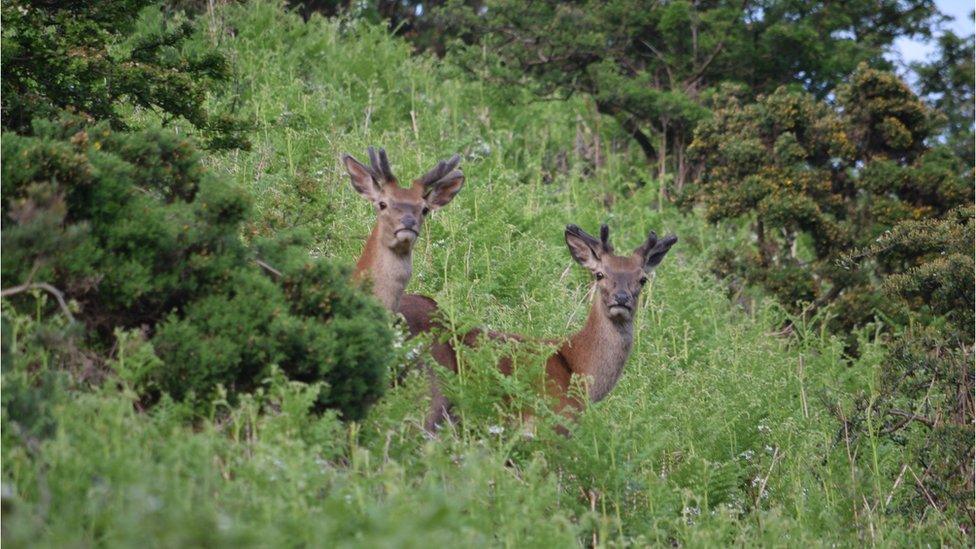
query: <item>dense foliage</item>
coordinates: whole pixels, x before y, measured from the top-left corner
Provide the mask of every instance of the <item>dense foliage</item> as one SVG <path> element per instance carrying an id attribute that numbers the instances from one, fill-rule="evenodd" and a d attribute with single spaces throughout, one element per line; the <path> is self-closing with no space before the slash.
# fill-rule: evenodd
<path id="1" fill-rule="evenodd" d="M 122 127 L 125 112 L 133 107 L 151 110 L 164 117 L 178 117 L 188 121 L 199 130 L 210 146 L 220 148 L 245 146 L 247 142 L 241 133 L 245 125 L 229 113 L 214 113 L 203 106 L 207 92 L 229 77 L 227 60 L 219 53 L 202 48 L 186 49 L 183 43 L 194 27 L 188 20 L 160 20 L 158 8 L 154 13 L 143 9 L 156 3 L 151 0 L 112 0 L 98 3 L 96 10 L 86 1 L 51 2 L 24 0 L 3 2 L 2 75 L 2 128 L 8 131 L 29 132 L 33 119 L 57 117 L 60 110 L 67 109 L 93 120 L 108 120 L 116 127 Z"/>
<path id="2" fill-rule="evenodd" d="M 359 418 L 384 390 L 391 353 L 392 333 L 384 310 L 346 282 L 347 271 L 308 257 L 303 242 L 272 241 L 261 254 L 245 246 L 239 235 L 250 214 L 249 199 L 238 189 L 208 172 L 192 142 L 168 129 L 115 130 L 119 107 L 157 100 L 183 114 L 193 124 L 205 118 L 203 87 L 193 66 L 176 67 L 142 79 L 130 72 L 79 82 L 71 71 L 47 82 L 49 66 L 39 63 L 22 65 L 3 97 L 14 132 L 2 134 L 3 249 L 2 280 L 14 308 L 69 316 L 84 325 L 80 332 L 70 326 L 70 341 L 55 339 L 57 345 L 77 346 L 85 364 L 104 362 L 97 356 L 116 347 L 119 330 L 141 330 L 161 360 L 146 369 L 130 373 L 127 379 L 148 403 L 164 395 L 193 402 L 201 412 L 208 412 L 220 386 L 232 396 L 258 387 L 274 364 L 294 380 L 328 382 L 318 398 L 318 406 L 338 409 L 348 418 Z M 17 8 L 26 19 L 4 27 L 4 39 L 24 40 L 23 28 L 38 30 L 57 42 L 46 56 L 94 48 L 110 49 L 107 41 L 136 19 L 133 4 L 106 2 L 98 9 L 67 7 L 51 10 L 48 28 L 29 18 L 49 6 Z M 127 79 L 144 91 L 103 95 L 101 87 L 116 77 Z M 74 106 L 86 116 L 59 114 L 58 107 Z M 32 126 L 19 126 L 19 116 L 35 116 Z M 188 31 L 170 37 L 169 46 L 175 48 Z M 193 86 L 193 92 L 166 84 L 174 81 Z M 37 301 L 42 289 L 50 299 Z M 214 52 L 207 59 L 224 59 Z M 86 35 L 94 28 L 105 32 Z"/>
<path id="3" fill-rule="evenodd" d="M 972 212 L 893 192 L 884 198 L 914 215 L 837 255 L 839 270 L 875 283 L 909 323 L 908 329 L 881 316 L 875 326 L 834 335 L 829 308 L 799 316 L 761 297 L 746 310 L 727 300 L 725 284 L 709 272 L 714 254 L 731 247 L 755 254 L 752 213 L 726 220 L 718 226 L 657 201 L 666 181 L 648 179 L 646 162 L 627 153 L 628 135 L 599 116 L 590 95 L 536 104 L 531 90 L 498 89 L 432 57 L 413 55 L 411 44 L 348 10 L 340 19 L 304 18 L 270 0 L 195 5 L 203 14 L 178 51 L 211 51 L 233 60 L 234 86 L 212 88 L 204 105 L 230 105 L 253 126 L 251 151 L 201 152 L 178 136 L 198 132 L 181 116 L 161 130 L 159 113 L 119 102 L 119 120 L 108 125 L 59 116 L 3 136 L 4 166 L 24 150 L 43 164 L 18 158 L 3 175 L 4 237 L 22 235 L 3 255 L 2 398 L 2 536 L 10 545 L 215 546 L 744 546 L 961 546 L 971 542 L 971 416 L 971 276 L 953 267 L 971 256 Z M 423 225 L 410 290 L 437 298 L 450 336 L 476 324 L 545 341 L 578 329 L 586 312 L 588 279 L 573 266 L 561 234 L 566 223 L 611 225 L 622 249 L 637 245 L 649 229 L 679 234 L 682 243 L 648 284 L 635 317 L 634 350 L 614 392 L 583 413 L 570 438 L 555 436 L 541 413 L 535 438 L 523 436 L 519 412 L 538 398 L 522 380 L 499 376 L 493 365 L 504 348 L 461 349 L 462 373 L 443 380 L 460 420 L 429 440 L 420 432 L 428 397 L 426 375 L 406 371 L 359 420 L 342 422 L 338 412 L 320 413 L 323 403 L 347 412 L 372 400 L 375 376 L 394 366 L 385 315 L 345 283 L 341 265 L 358 256 L 375 214 L 349 187 L 337 153 L 362 151 L 368 144 L 384 145 L 397 172 L 407 177 L 427 169 L 431 159 L 461 153 L 468 183 L 452 204 Z M 923 117 L 933 123 L 919 148 L 886 150 L 883 140 L 869 141 L 900 181 L 917 182 L 924 171 L 940 193 L 955 155 L 937 152 L 940 117 Z M 835 94 L 794 95 L 770 85 L 770 97 L 824 114 L 824 122 L 792 116 L 818 130 L 840 120 L 852 150 L 866 138 L 846 125 L 898 137 L 892 121 L 869 122 L 878 105 L 864 92 L 856 125 L 834 106 Z M 172 283 L 171 264 L 200 285 L 159 315 L 119 304 L 169 302 L 154 284 Z M 36 232 L 7 215 L 44 196 L 53 191 L 52 209 L 37 210 L 59 233 Z M 784 137 L 768 158 L 792 158 L 815 175 L 829 177 L 816 156 L 779 155 L 798 148 Z M 148 284 L 145 292 L 122 276 L 103 286 L 98 269 L 122 265 Z M 898 92 L 895 119 L 914 129 L 917 98 Z M 816 264 L 813 236 L 798 231 L 796 257 Z M 50 282 L 68 298 L 63 310 L 46 288 L 10 292 L 26 282 Z M 84 269 L 79 242 L 91 249 L 95 274 L 68 290 Z M 904 88 L 882 72 L 864 80 L 889 94 Z M 701 104 L 719 109 L 735 102 L 724 90 Z M 517 354 L 521 370 L 538 372 L 537 355 Z M 774 110 L 745 95 L 735 109 Z M 78 201 L 95 189 L 110 196 L 103 203 Z M 159 18 L 143 13 L 137 33 Z M 806 172 L 767 162 L 788 176 Z M 401 358 L 414 357 L 421 346 L 410 343 Z M 173 254 L 170 262 L 157 260 L 160 247 Z M 849 182 L 863 181 L 856 162 Z"/>
<path id="4" fill-rule="evenodd" d="M 796 83 L 820 97 L 845 79 L 860 62 L 883 63 L 882 52 L 899 36 L 926 34 L 937 13 L 931 0 L 851 1 L 840 3 L 781 0 L 746 2 L 740 0 L 682 1 L 650 3 L 627 0 L 580 2 L 525 2 L 518 0 L 500 0 L 433 10 L 433 17 L 440 17 L 452 34 L 465 42 L 459 60 L 478 75 L 511 85 L 527 86 L 543 97 L 589 94 L 600 112 L 614 117 L 658 166 L 659 177 L 672 173 L 679 191 L 696 166 L 684 156 L 696 124 L 707 117 L 706 98 L 722 81 L 741 82 L 751 95 L 773 91 L 779 84 Z"/>
<path id="5" fill-rule="evenodd" d="M 955 207 L 972 203 L 972 184 L 964 176 L 965 169 L 950 151 L 925 144 L 935 128 L 934 114 L 896 76 L 862 66 L 836 92 L 836 105 L 803 92 L 783 87 L 751 104 L 743 101 L 733 88 L 715 99 L 715 116 L 698 127 L 691 150 L 706 166 L 694 193 L 706 206 L 708 220 L 746 219 L 752 222 L 753 242 L 719 256 L 718 272 L 764 287 L 797 312 L 834 304 L 835 328 L 847 330 L 871 320 L 879 313 L 904 322 L 904 312 L 882 294 L 879 278 L 918 266 L 914 255 L 891 253 L 876 257 L 873 263 L 854 270 L 839 259 L 853 248 L 866 247 L 903 220 L 938 219 Z"/>
<path id="6" fill-rule="evenodd" d="M 938 39 L 937 55 L 931 61 L 914 64 L 913 69 L 917 76 L 920 92 L 945 118 L 945 125 L 940 135 L 965 164 L 971 168 L 976 164 L 976 135 L 974 135 L 974 125 L 976 118 L 974 111 L 974 82 L 976 82 L 976 71 L 974 65 L 974 36 L 961 37 L 950 31 L 946 31 Z"/>
<path id="7" fill-rule="evenodd" d="M 904 331 L 891 341 L 876 396 L 861 399 L 854 421 L 838 413 L 838 419 L 850 433 L 868 430 L 907 446 L 913 463 L 920 471 L 913 511 L 919 514 L 932 503 L 972 528 L 973 420 L 972 389 L 974 277 L 972 168 L 936 139 L 941 120 L 893 75 L 862 66 L 836 92 L 836 103 L 820 101 L 805 92 L 784 88 L 746 104 L 734 88 L 716 99 L 714 118 L 699 125 L 692 150 L 706 165 L 695 193 L 712 221 L 736 219 L 751 222 L 752 242 L 719 253 L 714 268 L 722 277 L 731 277 L 741 292 L 743 284 L 763 287 L 798 314 L 809 315 L 826 308 L 833 319 L 827 325 L 843 335 L 880 317 L 889 329 Z"/>
<path id="8" fill-rule="evenodd" d="M 871 246 L 850 255 L 846 260 L 852 265 L 895 257 L 911 259 L 912 268 L 885 276 L 881 282 L 882 291 L 911 311 L 916 319 L 889 343 L 881 373 L 878 396 L 871 402 L 862 401 L 853 420 L 906 447 L 914 467 L 921 471 L 914 499 L 907 504 L 907 510 L 917 516 L 925 513 L 930 505 L 935 505 L 971 531 L 973 527 L 973 464 L 976 457 L 972 429 L 974 423 L 973 382 L 974 343 L 973 338 L 974 312 L 973 235 L 976 230 L 972 205 L 954 209 L 941 218 L 903 221 L 877 239 Z"/>

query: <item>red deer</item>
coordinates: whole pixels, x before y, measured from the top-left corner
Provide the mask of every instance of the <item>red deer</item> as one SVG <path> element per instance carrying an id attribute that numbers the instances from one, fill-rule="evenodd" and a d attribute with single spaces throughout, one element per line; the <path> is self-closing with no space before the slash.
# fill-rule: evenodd
<path id="1" fill-rule="evenodd" d="M 641 289 L 647 281 L 648 275 L 662 260 L 678 239 L 672 234 L 659 240 L 652 230 L 646 240 L 629 255 L 615 255 L 609 240 L 609 229 L 605 224 L 601 228 L 600 241 L 574 225 L 568 225 L 565 230 L 565 240 L 573 258 L 593 274 L 596 290 L 587 320 L 582 330 L 563 340 L 556 351 L 546 362 L 546 394 L 557 402 L 555 411 L 572 418 L 586 406 L 572 386 L 573 375 L 581 378 L 587 390 L 586 398 L 591 402 L 601 401 L 617 384 L 630 353 L 633 339 L 633 319 Z M 433 401 L 425 425 L 428 430 L 434 430 L 448 413 L 448 403 L 435 388 Z M 488 332 L 487 337 L 498 340 L 523 340 L 520 336 Z M 476 330 L 463 337 L 466 345 L 474 345 L 481 332 Z M 511 360 L 503 359 L 497 367 L 506 375 L 511 375 Z M 457 372 L 456 360 L 441 363 Z"/>
<path id="2" fill-rule="evenodd" d="M 430 213 L 448 204 L 460 190 L 464 182 L 464 175 L 457 167 L 460 161 L 459 155 L 441 162 L 407 188 L 401 187 L 392 172 L 385 150 L 369 147 L 370 167 L 365 166 L 350 155 L 343 154 L 341 159 L 347 170 L 355 190 L 373 204 L 377 213 L 376 222 L 354 270 L 354 279 L 371 279 L 373 293 L 391 312 L 399 312 L 404 297 L 410 302 L 427 299 L 422 296 L 403 296 L 412 273 L 412 251 L 424 221 Z"/>
<path id="3" fill-rule="evenodd" d="M 377 220 L 354 270 L 354 279 L 371 279 L 373 293 L 390 311 L 402 314 L 412 337 L 441 326 L 437 321 L 437 304 L 433 299 L 420 295 L 403 293 L 412 273 L 412 250 L 424 220 L 431 212 L 448 204 L 464 185 L 464 175 L 459 168 L 460 158 L 457 154 L 448 160 L 441 161 L 425 175 L 415 180 L 410 188 L 400 188 L 397 178 L 393 175 L 385 150 L 370 147 L 368 151 L 370 164 L 369 168 L 347 154 L 341 156 L 355 190 L 372 202 L 377 211 Z M 434 342 L 429 350 L 435 361 L 453 371 L 457 370 L 456 356 L 452 346 L 445 342 Z M 434 402 L 445 402 L 436 383 L 431 384 Z"/>

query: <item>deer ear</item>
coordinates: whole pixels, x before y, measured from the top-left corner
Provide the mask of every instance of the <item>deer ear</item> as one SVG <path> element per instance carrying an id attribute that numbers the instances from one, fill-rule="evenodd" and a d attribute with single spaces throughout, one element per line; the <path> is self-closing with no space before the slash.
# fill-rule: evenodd
<path id="1" fill-rule="evenodd" d="M 600 242 L 596 239 L 575 225 L 567 225 L 565 232 L 565 239 L 570 252 L 573 258 L 582 266 L 593 272 L 599 270 L 601 261 L 600 253 L 596 250 L 600 250 Z"/>
<path id="2" fill-rule="evenodd" d="M 353 188 L 361 195 L 372 201 L 378 200 L 381 190 L 379 185 L 371 170 L 362 164 L 357 160 L 348 154 L 342 154 L 341 159 L 350 177 Z"/>
<path id="3" fill-rule="evenodd" d="M 464 175 L 460 169 L 454 169 L 449 173 L 434 184 L 429 187 L 426 199 L 431 208 L 435 210 L 445 206 L 456 196 L 463 186 L 465 179 Z"/>
<path id="4" fill-rule="evenodd" d="M 672 246 L 678 241 L 675 235 L 669 235 L 660 240 L 656 240 L 656 235 L 652 232 L 647 242 L 636 250 L 635 253 L 640 253 L 643 260 L 643 269 L 648 272 L 659 265 Z M 652 237 L 656 241 L 645 249 L 645 246 L 651 242 Z"/>

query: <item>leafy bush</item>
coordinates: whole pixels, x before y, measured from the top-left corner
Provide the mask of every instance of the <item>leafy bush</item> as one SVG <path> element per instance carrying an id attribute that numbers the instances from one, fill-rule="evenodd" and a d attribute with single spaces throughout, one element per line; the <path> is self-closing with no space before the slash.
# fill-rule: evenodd
<path id="1" fill-rule="evenodd" d="M 740 219 L 752 221 L 753 243 L 722 255 L 716 267 L 722 275 L 733 275 L 770 290 L 785 306 L 810 312 L 826 305 L 836 305 L 833 327 L 846 332 L 880 314 L 904 322 L 906 310 L 881 295 L 880 277 L 918 266 L 913 257 L 891 254 L 880 256 L 869 266 L 852 271 L 841 260 L 851 249 L 867 246 L 901 221 L 939 218 L 956 206 L 971 202 L 974 193 L 957 159 L 946 149 L 926 145 L 936 126 L 935 116 L 896 76 L 861 65 L 848 82 L 836 88 L 836 106 L 785 86 L 751 104 L 744 104 L 731 86 L 715 98 L 715 116 L 698 127 L 691 150 L 706 166 L 693 196 L 705 204 L 709 221 Z"/>
<path id="2" fill-rule="evenodd" d="M 234 392 L 251 390 L 264 378 L 270 365 L 277 363 L 286 374 L 307 382 L 326 380 L 330 386 L 320 397 L 320 405 L 340 409 L 347 418 L 358 418 L 383 390 L 392 337 L 384 311 L 346 282 L 346 271 L 311 259 L 292 241 L 266 244 L 278 267 L 272 276 L 262 271 L 238 235 L 250 209 L 247 198 L 204 170 L 191 143 L 163 130 L 115 132 L 105 122 L 89 127 L 76 117 L 35 123 L 32 136 L 3 134 L 4 250 L 2 276 L 5 288 L 39 281 L 62 289 L 79 305 L 78 317 L 90 331 L 89 343 L 107 350 L 117 329 L 145 329 L 165 365 L 134 381 L 151 396 L 161 391 L 205 405 L 219 384 Z M 31 301 L 22 295 L 18 303 Z"/>
<path id="3" fill-rule="evenodd" d="M 930 505 L 972 529 L 972 387 L 974 278 L 972 186 L 966 168 L 947 146 L 929 146 L 941 121 L 896 76 L 861 66 L 848 84 L 836 88 L 837 105 L 785 88 L 745 106 L 731 89 L 718 99 L 715 118 L 699 127 L 692 149 L 707 165 L 696 193 L 712 221 L 742 219 L 752 222 L 752 243 L 718 253 L 713 269 L 767 289 L 796 313 L 807 315 L 823 307 L 834 315 L 829 325 L 854 343 L 853 329 L 879 317 L 899 336 L 888 342 L 874 391 L 859 393 L 852 410 L 836 414 L 846 433 L 854 433 L 856 447 L 883 439 L 906 447 L 905 462 L 918 477 L 913 494 L 901 508 L 920 518 Z"/>
<path id="4" fill-rule="evenodd" d="M 229 78 L 227 60 L 218 52 L 201 48 L 187 49 L 184 41 L 195 30 L 191 22 L 177 18 L 173 23 L 162 22 L 158 9 L 145 9 L 156 3 L 151 0 L 109 0 L 95 4 L 82 1 L 49 2 L 26 0 L 17 0 L 3 3 L 2 62 L 2 126 L 4 130 L 29 133 L 34 119 L 57 117 L 62 109 L 69 109 L 91 120 L 108 120 L 115 128 L 124 127 L 125 112 L 134 107 L 155 111 L 164 116 L 184 119 L 201 131 L 212 147 L 229 148 L 247 146 L 242 132 L 247 126 L 229 113 L 212 113 L 204 105 L 208 90 Z"/>
<path id="5" fill-rule="evenodd" d="M 82 322 L 84 334 L 73 327 L 69 345 L 98 363 L 113 349 L 119 330 L 141 330 L 162 361 L 127 378 L 149 402 L 165 393 L 206 410 L 220 385 L 235 396 L 258 386 L 274 364 L 297 380 L 328 383 L 317 397 L 317 408 L 336 408 L 347 418 L 359 418 L 383 391 L 393 338 L 385 311 L 346 282 L 346 270 L 307 257 L 305 243 L 293 240 L 267 244 L 270 264 L 260 261 L 239 236 L 250 214 L 250 202 L 243 193 L 207 172 L 194 143 L 164 128 L 130 129 L 128 113 L 140 108 L 187 120 L 214 146 L 241 146 L 240 126 L 232 119 L 212 113 L 205 104 L 208 91 L 230 74 L 223 54 L 187 41 L 195 29 L 188 21 L 165 22 L 142 0 L 115 0 L 92 6 L 87 3 L 10 2 L 3 5 L 3 100 L 2 189 L 3 235 L 2 282 L 17 308 L 34 306 L 28 291 L 40 288 L 55 295 L 63 313 Z M 58 312 L 49 299 L 40 311 Z M 73 315 L 61 292 L 72 301 Z"/>
<path id="6" fill-rule="evenodd" d="M 873 401 L 860 407 L 854 420 L 868 427 L 877 426 L 875 435 L 905 446 L 911 459 L 907 464 L 919 472 L 914 494 L 903 507 L 915 516 L 923 516 L 933 506 L 972 532 L 976 518 L 973 503 L 973 465 L 976 454 L 972 433 L 973 413 L 974 310 L 976 306 L 972 236 L 975 230 L 973 206 L 956 208 L 940 219 L 911 220 L 900 223 L 870 246 L 844 258 L 854 267 L 873 261 L 908 261 L 915 267 L 886 276 L 881 284 L 885 297 L 900 302 L 917 320 L 889 343 L 880 373 L 878 394 Z"/>

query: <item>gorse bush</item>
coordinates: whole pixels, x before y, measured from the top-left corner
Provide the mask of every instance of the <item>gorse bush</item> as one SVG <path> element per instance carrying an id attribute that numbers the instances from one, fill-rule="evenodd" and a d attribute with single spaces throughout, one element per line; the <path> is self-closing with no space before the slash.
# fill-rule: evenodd
<path id="1" fill-rule="evenodd" d="M 716 271 L 768 289 L 785 305 L 798 312 L 834 305 L 834 328 L 846 331 L 872 320 L 877 313 L 905 322 L 905 310 L 883 296 L 879 278 L 915 267 L 918 263 L 909 255 L 892 253 L 876 256 L 874 263 L 852 270 L 840 260 L 852 249 L 866 246 L 902 221 L 940 218 L 953 208 L 973 201 L 972 185 L 965 180 L 963 167 L 947 149 L 927 145 L 937 124 L 933 113 L 896 76 L 862 66 L 836 91 L 837 106 L 785 87 L 752 103 L 745 103 L 731 87 L 715 98 L 714 117 L 698 126 L 691 150 L 706 166 L 693 193 L 706 207 L 709 221 L 739 219 L 752 221 L 753 243 L 719 255 Z"/>
<path id="2" fill-rule="evenodd" d="M 833 316 L 828 325 L 854 343 L 853 330 L 880 317 L 897 335 L 891 342 L 873 394 L 860 394 L 852 411 L 833 408 L 845 431 L 857 434 L 856 449 L 883 438 L 906 447 L 906 466 L 918 468 L 915 496 L 904 508 L 917 516 L 931 505 L 972 528 L 972 389 L 974 278 L 972 186 L 968 169 L 949 148 L 933 140 L 940 120 L 896 76 L 862 66 L 836 91 L 837 106 L 785 88 L 745 105 L 732 89 L 716 101 L 715 118 L 699 126 L 692 149 L 707 165 L 694 195 L 705 204 L 709 220 L 749 220 L 753 241 L 719 253 L 713 267 L 720 275 L 765 288 L 796 313 L 806 315 L 823 308 Z"/>
<path id="3" fill-rule="evenodd" d="M 164 364 L 134 382 L 150 399 L 162 392 L 179 399 L 192 397 L 205 406 L 219 384 L 234 392 L 254 389 L 273 363 L 297 380 L 330 382 L 321 397 L 321 405 L 338 408 L 349 418 L 359 417 L 384 388 L 392 336 L 385 311 L 347 282 L 347 271 L 309 258 L 299 241 L 266 243 L 263 262 L 274 261 L 273 274 L 259 268 L 257 252 L 242 243 L 239 233 L 249 211 L 248 198 L 205 171 L 192 144 L 166 131 L 113 132 L 105 123 L 88 127 L 79 120 L 66 118 L 53 122 L 36 122 L 33 136 L 3 135 L 4 233 L 3 281 L 6 287 L 41 281 L 61 289 L 79 306 L 76 316 L 86 325 L 88 343 L 104 351 L 111 346 L 116 329 L 145 329 Z M 20 294 L 13 302 L 29 306 L 32 298 Z"/>
<path id="4" fill-rule="evenodd" d="M 880 286 L 886 297 L 896 300 L 912 313 L 915 321 L 889 343 L 880 377 L 878 394 L 874 401 L 862 403 L 852 421 L 877 429 L 877 435 L 906 446 L 913 465 L 921 471 L 914 498 L 905 503 L 906 510 L 916 516 L 924 514 L 932 504 L 971 530 L 974 526 L 973 481 L 974 443 L 971 430 L 974 421 L 972 364 L 974 360 L 973 315 L 976 298 L 974 287 L 972 237 L 976 228 L 972 206 L 955 208 L 941 218 L 903 221 L 880 237 L 870 246 L 849 255 L 845 260 L 852 266 L 895 258 L 914 267 L 885 276 Z"/>

